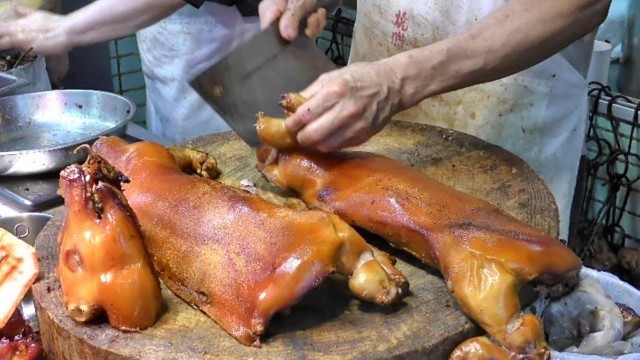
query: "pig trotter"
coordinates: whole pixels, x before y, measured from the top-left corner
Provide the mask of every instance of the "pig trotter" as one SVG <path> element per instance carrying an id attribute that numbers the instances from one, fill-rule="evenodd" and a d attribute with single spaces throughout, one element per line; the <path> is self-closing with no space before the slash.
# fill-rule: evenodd
<path id="1" fill-rule="evenodd" d="M 214 179 L 219 175 L 217 163 L 215 158 L 204 152 L 193 149 L 182 147 L 169 147 L 168 150 L 174 158 L 176 163 L 181 170 L 185 172 L 194 172 L 201 177 Z"/>

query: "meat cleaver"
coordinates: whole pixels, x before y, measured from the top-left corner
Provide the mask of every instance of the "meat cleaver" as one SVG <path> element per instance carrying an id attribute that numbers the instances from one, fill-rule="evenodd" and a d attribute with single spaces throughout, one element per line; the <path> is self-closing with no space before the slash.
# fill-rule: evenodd
<path id="1" fill-rule="evenodd" d="M 255 129 L 256 116 L 260 111 L 275 116 L 284 112 L 278 105 L 283 93 L 301 91 L 323 73 L 337 68 L 317 45 L 315 41 L 305 36 L 303 30 L 293 42 L 287 42 L 280 36 L 277 21 L 268 28 L 239 46 L 228 55 L 196 77 L 190 84 L 196 91 L 249 146 L 256 147 L 262 144 Z M 331 7 L 327 6 L 329 2 L 318 1 L 317 7 L 324 7 L 329 14 Z"/>

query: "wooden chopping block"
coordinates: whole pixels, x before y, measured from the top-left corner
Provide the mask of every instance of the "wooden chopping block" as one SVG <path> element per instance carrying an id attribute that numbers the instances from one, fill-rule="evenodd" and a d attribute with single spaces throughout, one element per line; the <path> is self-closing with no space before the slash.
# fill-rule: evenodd
<path id="1" fill-rule="evenodd" d="M 397 266 L 410 281 L 412 294 L 394 309 L 385 309 L 359 302 L 349 294 L 347 283 L 343 278 L 332 276 L 305 297 L 287 316 L 277 315 L 269 327 L 261 349 L 240 345 L 204 314 L 188 306 L 164 287 L 162 292 L 165 308 L 157 323 L 151 328 L 139 333 L 125 333 L 112 329 L 104 320 L 85 325 L 74 323 L 63 308 L 60 286 L 54 274 L 58 255 L 56 237 L 65 214 L 61 208 L 36 239 L 36 247 L 41 263 L 41 278 L 34 286 L 33 291 L 45 351 L 51 359 L 210 359 L 217 358 L 250 359 L 370 359 L 395 357 L 445 359 L 457 344 L 481 332 L 460 310 L 446 289 L 443 280 L 430 269 L 410 257 L 395 251 L 367 234 L 363 234 L 366 238 L 399 258 Z M 521 160 L 502 149 L 467 135 L 426 125 L 399 121 L 392 124 L 360 149 L 381 153 L 413 166 L 458 189 L 484 199 L 508 211 L 520 219 L 556 236 L 558 232 L 558 213 L 552 195 L 537 175 Z M 223 173 L 220 180 L 236 186 L 244 179 L 252 180 L 259 188 L 277 192 L 283 199 L 290 195 L 277 190 L 255 170 L 255 153 L 232 132 L 201 137 L 185 145 L 214 154 Z"/>

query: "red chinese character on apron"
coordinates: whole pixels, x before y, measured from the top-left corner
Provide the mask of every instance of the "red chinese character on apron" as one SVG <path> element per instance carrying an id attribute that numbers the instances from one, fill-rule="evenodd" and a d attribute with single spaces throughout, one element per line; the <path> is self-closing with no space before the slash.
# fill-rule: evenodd
<path id="1" fill-rule="evenodd" d="M 398 10 L 395 14 L 395 20 L 393 24 L 395 28 L 391 35 L 391 41 L 393 45 L 401 49 L 403 48 L 406 40 L 405 33 L 409 28 L 408 22 L 409 18 L 407 12 Z"/>

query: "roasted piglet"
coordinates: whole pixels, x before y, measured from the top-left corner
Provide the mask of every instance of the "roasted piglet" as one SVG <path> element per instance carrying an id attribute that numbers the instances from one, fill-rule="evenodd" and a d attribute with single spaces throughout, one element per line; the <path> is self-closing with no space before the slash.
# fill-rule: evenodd
<path id="1" fill-rule="evenodd" d="M 406 279 L 394 268 L 392 259 L 384 255 L 376 256 L 358 233 L 337 216 L 320 211 L 301 211 L 272 204 L 249 192 L 228 186 L 211 179 L 217 173 L 215 160 L 205 153 L 186 148 L 166 148 L 155 143 L 143 142 L 128 144 L 122 139 L 110 137 L 99 139 L 93 146 L 94 150 L 127 175 L 132 181 L 124 185 L 125 195 L 138 216 L 153 263 L 161 278 L 176 295 L 205 313 L 242 344 L 260 346 L 259 339 L 274 314 L 293 305 L 308 291 L 317 285 L 333 271 L 350 277 L 349 286 L 354 295 L 363 300 L 386 305 L 400 300 L 406 291 Z"/>
<path id="2" fill-rule="evenodd" d="M 501 353 L 506 358 L 511 352 L 520 356 L 540 359 L 549 356 L 539 318 L 522 312 L 518 294 L 521 286 L 532 281 L 551 286 L 568 283 L 575 286 L 581 265 L 579 258 L 559 241 L 519 221 L 505 212 L 482 200 L 455 190 L 410 167 L 383 156 L 361 152 L 340 152 L 324 154 L 304 150 L 295 145 L 295 138 L 286 132 L 282 119 L 270 118 L 260 114 L 257 126 L 260 137 L 267 146 L 258 150 L 258 167 L 269 180 L 283 189 L 293 190 L 308 205 L 337 215 L 348 223 L 363 228 L 384 238 L 394 246 L 409 252 L 423 262 L 440 270 L 448 288 L 463 310 L 506 350 L 501 349 L 487 338 L 474 338 L 460 345 L 451 356 L 456 359 L 477 359 L 494 358 Z M 289 113 L 305 101 L 300 96 L 286 96 L 282 104 Z"/>
<path id="3" fill-rule="evenodd" d="M 85 322 L 94 318 L 101 313 L 106 313 L 110 325 L 120 330 L 137 331 L 153 325 L 159 315 L 161 307 L 160 283 L 154 272 L 144 245 L 137 219 L 122 193 L 120 187 L 121 182 L 129 180 L 103 159 L 90 152 L 84 165 L 74 164 L 61 171 L 59 192 L 64 198 L 66 217 L 58 235 L 59 255 L 57 273 L 61 284 L 65 306 L 70 316 L 76 321 Z"/>

